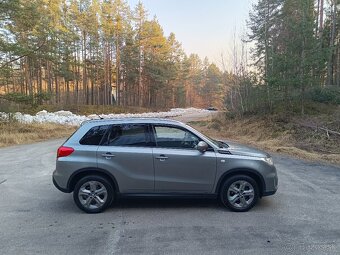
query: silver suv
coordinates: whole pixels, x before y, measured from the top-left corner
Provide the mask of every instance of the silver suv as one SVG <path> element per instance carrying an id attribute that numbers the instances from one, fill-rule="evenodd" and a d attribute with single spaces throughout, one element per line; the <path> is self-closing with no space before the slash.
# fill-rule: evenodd
<path id="1" fill-rule="evenodd" d="M 96 120 L 85 122 L 58 150 L 57 154 L 56 169 L 53 174 L 53 183 L 60 190 L 68 193 L 73 192 L 74 201 L 79 208 L 88 213 L 96 213 L 101 212 L 109 206 L 117 197 L 132 196 L 200 196 L 219 197 L 223 205 L 234 211 L 242 212 L 247 211 L 255 205 L 259 198 L 274 194 L 277 189 L 278 181 L 277 172 L 271 157 L 267 153 L 254 149 L 227 142 L 217 141 L 204 135 L 187 125 L 174 120 L 132 118 L 116 120 Z"/>

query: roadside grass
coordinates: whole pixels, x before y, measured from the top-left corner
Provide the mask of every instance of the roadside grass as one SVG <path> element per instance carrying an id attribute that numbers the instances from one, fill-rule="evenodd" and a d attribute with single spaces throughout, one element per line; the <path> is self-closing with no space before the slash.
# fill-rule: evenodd
<path id="1" fill-rule="evenodd" d="M 47 123 L 41 124 L 37 123 L 27 124 L 20 123 L 15 121 L 9 122 L 0 122 L 0 147 L 4 147 L 13 145 L 26 144 L 52 139 L 63 138 L 70 136 L 76 129 L 76 127 L 60 125 L 60 124 Z"/>
<path id="2" fill-rule="evenodd" d="M 340 132 L 340 109 L 336 108 L 330 113 L 311 116 L 296 116 L 290 117 L 279 115 L 241 117 L 237 118 L 229 118 L 228 114 L 220 113 L 210 121 L 191 122 L 190 124 L 202 132 L 212 137 L 242 143 L 271 152 L 280 153 L 297 157 L 303 159 L 319 161 L 324 161 L 330 163 L 340 164 L 340 135 L 327 132 L 319 128 L 326 127 L 330 130 Z"/>

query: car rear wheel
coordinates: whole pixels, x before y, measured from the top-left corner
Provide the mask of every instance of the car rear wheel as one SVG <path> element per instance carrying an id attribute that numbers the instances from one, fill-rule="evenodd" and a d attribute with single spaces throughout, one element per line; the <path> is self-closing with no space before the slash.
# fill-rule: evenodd
<path id="1" fill-rule="evenodd" d="M 236 175 L 228 179 L 223 183 L 220 194 L 220 198 L 223 205 L 227 207 L 233 211 L 240 212 L 244 212 L 250 210 L 257 202 L 259 198 L 259 193 L 258 186 L 254 179 L 248 176 L 244 175 Z"/>
<path id="2" fill-rule="evenodd" d="M 80 209 L 88 213 L 99 213 L 105 210 L 112 202 L 114 198 L 114 191 L 112 186 L 110 182 L 105 178 L 100 176 L 93 175 L 89 176 L 86 176 L 79 180 L 76 185 L 73 193 L 73 197 L 76 204 Z"/>

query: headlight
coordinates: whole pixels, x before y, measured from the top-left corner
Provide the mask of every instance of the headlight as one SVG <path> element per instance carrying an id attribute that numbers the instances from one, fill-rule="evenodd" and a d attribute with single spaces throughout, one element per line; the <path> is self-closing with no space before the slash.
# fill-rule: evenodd
<path id="1" fill-rule="evenodd" d="M 270 157 L 265 157 L 267 158 L 263 158 L 263 159 L 267 164 L 272 165 L 274 164 L 272 158 Z"/>

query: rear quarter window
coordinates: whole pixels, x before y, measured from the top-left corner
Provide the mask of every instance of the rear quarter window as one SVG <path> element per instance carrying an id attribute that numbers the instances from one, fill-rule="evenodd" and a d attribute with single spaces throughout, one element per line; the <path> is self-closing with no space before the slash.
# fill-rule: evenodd
<path id="1" fill-rule="evenodd" d="M 127 146 L 140 147 L 144 147 L 148 146 L 148 141 L 147 137 L 148 133 L 148 126 L 144 124 L 122 124 L 120 125 L 113 125 L 105 145 L 112 146 Z"/>
<path id="2" fill-rule="evenodd" d="M 104 125 L 100 126 L 93 127 L 80 139 L 79 143 L 82 145 L 99 145 L 102 139 L 109 127 L 109 125 Z"/>

